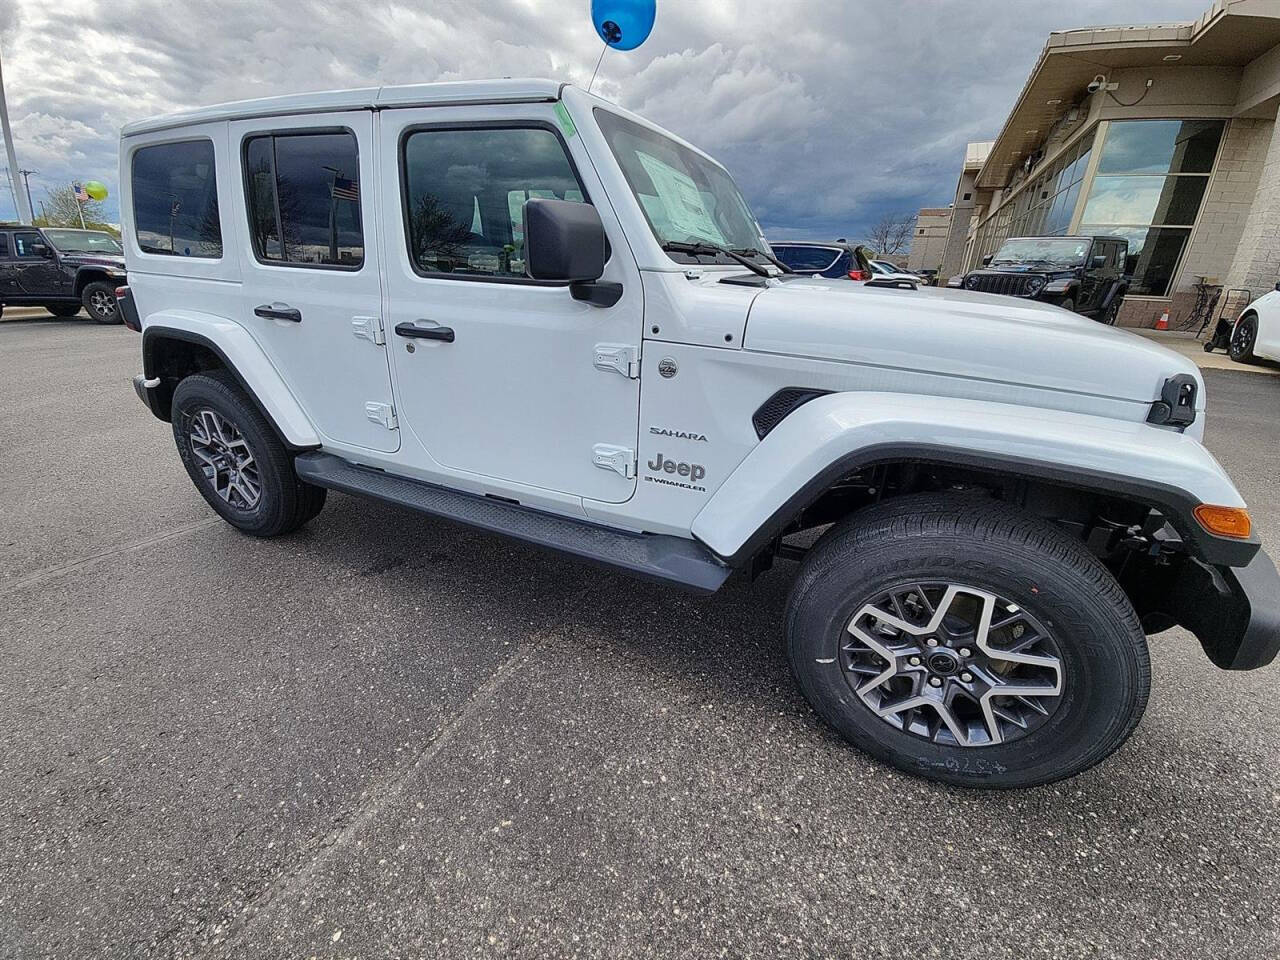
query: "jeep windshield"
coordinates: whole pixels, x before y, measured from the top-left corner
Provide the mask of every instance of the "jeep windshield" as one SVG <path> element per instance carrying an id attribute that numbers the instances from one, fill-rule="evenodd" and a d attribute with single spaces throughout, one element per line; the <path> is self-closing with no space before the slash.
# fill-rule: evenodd
<path id="1" fill-rule="evenodd" d="M 1074 267 L 1083 264 L 1091 244 L 1088 239 L 1072 238 L 1021 238 L 1006 241 L 992 258 L 991 265 L 1008 264 L 1043 264 L 1055 266 Z"/>
<path id="2" fill-rule="evenodd" d="M 698 262 L 698 257 L 713 257 L 716 262 L 733 263 L 737 258 L 706 245 L 712 245 L 741 256 L 753 256 L 773 260 L 759 226 L 729 174 L 708 158 L 645 126 L 626 119 L 601 108 L 594 109 L 595 118 L 647 220 L 651 230 L 668 255 L 680 262 Z"/>
<path id="3" fill-rule="evenodd" d="M 120 244 L 111 236 L 104 232 L 67 229 L 46 229 L 42 232 L 53 247 L 63 253 L 96 253 L 108 255 L 119 255 L 123 252 Z"/>

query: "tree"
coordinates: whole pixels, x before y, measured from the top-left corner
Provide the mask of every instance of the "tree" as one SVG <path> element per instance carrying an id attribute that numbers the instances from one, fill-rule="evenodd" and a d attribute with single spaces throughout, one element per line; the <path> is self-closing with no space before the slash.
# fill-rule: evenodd
<path id="1" fill-rule="evenodd" d="M 37 226 L 80 228 L 81 224 L 81 211 L 83 212 L 84 226 L 96 229 L 109 229 L 102 203 L 91 199 L 82 204 L 76 200 L 73 186 L 68 184 L 48 189 L 46 198 L 40 202 L 41 215 L 34 220 Z"/>
<path id="2" fill-rule="evenodd" d="M 886 214 L 874 225 L 866 236 L 865 243 L 882 256 L 890 257 L 905 253 L 910 245 L 917 218 L 915 214 Z"/>

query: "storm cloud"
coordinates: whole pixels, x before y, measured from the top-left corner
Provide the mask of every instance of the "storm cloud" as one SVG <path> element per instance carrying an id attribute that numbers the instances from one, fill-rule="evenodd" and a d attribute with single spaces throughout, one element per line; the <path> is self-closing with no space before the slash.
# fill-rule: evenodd
<path id="1" fill-rule="evenodd" d="M 637 51 L 606 53 L 594 91 L 665 126 L 720 158 L 733 173 L 771 238 L 860 236 L 880 215 L 950 202 L 965 141 L 994 137 L 1051 30 L 1123 22 L 1168 22 L 1198 17 L 1210 0 L 1020 0 L 1012 2 L 805 0 L 659 0 L 658 22 L 649 41 Z M 601 48 L 589 22 L 589 0 L 427 0 L 418 3 L 208 0 L 0 0 L 0 29 L 6 86 L 20 165 L 40 171 L 32 180 L 33 199 L 74 178 L 104 180 L 111 191 L 107 213 L 116 219 L 117 137 L 121 124 L 142 117 L 222 101 L 321 89 L 503 76 L 546 76 L 586 85 Z M 14 215 L 7 188 L 0 181 L 0 220 Z"/>

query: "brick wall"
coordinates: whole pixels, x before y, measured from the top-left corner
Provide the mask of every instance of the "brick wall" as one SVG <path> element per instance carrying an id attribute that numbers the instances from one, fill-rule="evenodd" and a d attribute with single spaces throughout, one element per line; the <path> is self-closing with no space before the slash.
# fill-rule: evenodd
<path id="1" fill-rule="evenodd" d="M 1228 287 L 1248 287 L 1256 296 L 1271 288 L 1280 276 L 1280 125 L 1272 120 L 1260 177 L 1232 265 L 1224 278 Z"/>

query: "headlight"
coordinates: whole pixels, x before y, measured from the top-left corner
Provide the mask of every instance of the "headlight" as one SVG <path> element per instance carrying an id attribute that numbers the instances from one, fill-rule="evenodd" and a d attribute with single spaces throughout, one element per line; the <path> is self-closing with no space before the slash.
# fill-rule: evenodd
<path id="1" fill-rule="evenodd" d="M 1046 282 L 1045 278 L 1033 276 L 1026 281 L 1026 291 L 1028 296 L 1036 296 L 1045 286 Z"/>
<path id="2" fill-rule="evenodd" d="M 969 276 L 965 278 L 964 284 L 965 288 L 972 290 L 977 289 L 981 282 L 980 278 L 977 276 Z"/>

